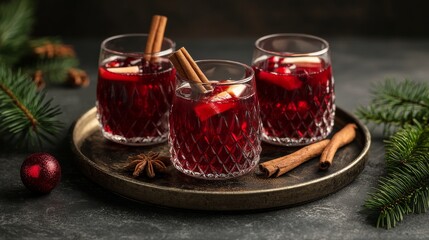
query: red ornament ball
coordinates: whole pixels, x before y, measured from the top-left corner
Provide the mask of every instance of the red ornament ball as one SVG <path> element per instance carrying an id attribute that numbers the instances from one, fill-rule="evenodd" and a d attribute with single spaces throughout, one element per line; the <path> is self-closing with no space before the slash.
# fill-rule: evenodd
<path id="1" fill-rule="evenodd" d="M 26 158 L 22 164 L 20 173 L 23 184 L 30 190 L 34 192 L 41 193 L 48 193 L 57 186 L 60 180 L 61 176 L 61 168 L 59 163 L 56 158 L 51 155 L 47 153 L 34 153 Z"/>

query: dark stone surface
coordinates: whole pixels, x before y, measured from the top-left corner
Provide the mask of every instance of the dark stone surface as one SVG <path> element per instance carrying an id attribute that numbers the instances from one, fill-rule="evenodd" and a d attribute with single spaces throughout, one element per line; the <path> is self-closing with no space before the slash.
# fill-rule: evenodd
<path id="1" fill-rule="evenodd" d="M 58 158 L 63 170 L 63 177 L 59 186 L 48 195 L 34 196 L 21 183 L 19 171 L 22 162 L 29 153 L 18 151 L 10 152 L 3 148 L 0 154 L 0 238 L 5 239 L 215 239 L 414 239 L 427 239 L 429 231 L 427 214 L 410 215 L 393 230 L 376 229 L 361 210 L 367 195 L 377 184 L 377 180 L 384 172 L 384 150 L 380 131 L 376 127 L 372 132 L 372 144 L 367 165 L 362 173 L 348 186 L 337 192 L 317 201 L 290 208 L 269 211 L 242 213 L 201 212 L 164 208 L 130 201 L 114 194 L 93 183 L 82 175 L 74 164 L 66 128 L 62 133 L 57 144 L 46 149 Z M 429 71 L 426 64 L 429 60 L 429 40 L 332 38 L 327 40 L 331 42 L 334 74 L 336 87 L 337 105 L 350 112 L 369 101 L 371 85 L 390 77 L 400 80 L 406 78 L 418 81 L 428 81 Z M 80 58 L 82 68 L 88 71 L 92 81 L 90 87 L 83 89 L 76 89 L 48 86 L 48 96 L 54 98 L 54 103 L 59 104 L 63 112 L 61 117 L 68 127 L 82 114 L 94 105 L 99 43 L 102 39 L 94 40 L 76 40 L 68 42 L 75 46 Z M 178 46 L 185 45 L 195 59 L 204 58 L 224 58 L 250 63 L 254 38 L 240 39 L 209 40 L 201 39 L 189 40 L 183 39 L 178 42 Z"/>

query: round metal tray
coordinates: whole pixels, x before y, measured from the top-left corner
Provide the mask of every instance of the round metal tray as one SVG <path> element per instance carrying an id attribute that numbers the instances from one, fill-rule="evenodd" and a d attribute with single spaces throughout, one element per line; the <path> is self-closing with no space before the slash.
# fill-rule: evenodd
<path id="1" fill-rule="evenodd" d="M 143 177 L 133 178 L 131 174 L 124 171 L 119 167 L 127 161 L 128 156 L 150 151 L 160 151 L 168 154 L 168 143 L 147 147 L 134 147 L 117 144 L 103 138 L 96 117 L 96 109 L 92 108 L 77 120 L 72 130 L 72 148 L 76 156 L 76 160 L 83 174 L 96 183 L 113 192 L 131 199 L 148 203 L 164 206 L 189 209 L 225 211 L 267 209 L 291 206 L 315 200 L 335 192 L 349 184 L 360 174 L 364 167 L 371 141 L 370 133 L 366 127 L 352 115 L 337 107 L 334 129 L 334 133 L 348 123 L 356 123 L 358 127 L 356 139 L 351 143 L 338 151 L 333 164 L 328 171 L 318 171 L 318 159 L 312 159 L 280 177 L 267 179 L 256 174 L 257 169 L 244 176 L 233 179 L 212 181 L 192 178 L 180 173 L 171 166 L 167 169 L 167 173 L 152 179 Z M 295 149 L 264 144 L 262 147 L 261 162 L 288 154 Z"/>

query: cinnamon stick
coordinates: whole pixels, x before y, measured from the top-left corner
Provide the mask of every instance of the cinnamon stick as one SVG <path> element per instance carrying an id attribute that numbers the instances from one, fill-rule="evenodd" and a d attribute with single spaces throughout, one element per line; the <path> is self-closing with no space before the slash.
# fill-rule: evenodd
<path id="1" fill-rule="evenodd" d="M 183 47 L 182 46 L 181 50 L 183 54 L 186 58 L 190 64 L 191 66 L 195 71 L 202 83 L 208 84 L 210 82 L 192 58 L 187 50 Z M 205 86 L 209 87 L 211 86 L 207 85 Z"/>
<path id="2" fill-rule="evenodd" d="M 329 143 L 331 141 L 327 139 L 309 145 L 302 148 L 288 155 L 281 157 L 259 164 L 259 169 L 263 172 L 266 177 L 272 177 L 270 176 L 278 177 L 295 168 L 296 167 L 309 160 L 320 155 Z"/>
<path id="3" fill-rule="evenodd" d="M 145 50 L 145 54 L 150 54 L 155 53 L 160 51 L 162 46 L 162 43 L 164 36 L 167 21 L 167 17 L 159 15 L 154 15 L 152 18 L 151 24 L 149 32 Z"/>
<path id="4" fill-rule="evenodd" d="M 190 81 L 196 84 L 190 85 L 195 87 L 196 90 L 202 93 L 206 92 L 211 89 L 211 86 L 202 84 L 205 83 L 209 83 L 209 81 L 184 47 L 182 47 L 171 55 L 169 58 L 179 75 L 183 78 Z"/>
<path id="5" fill-rule="evenodd" d="M 167 17 L 163 16 L 161 16 L 159 21 L 158 28 L 157 33 L 156 31 L 155 39 L 153 44 L 152 53 L 155 53 L 161 51 L 162 44 L 164 36 L 166 26 L 167 22 Z"/>
<path id="6" fill-rule="evenodd" d="M 323 170 L 327 170 L 332 164 L 334 157 L 334 156 L 338 149 L 347 144 L 348 144 L 353 141 L 356 136 L 356 131 L 357 127 L 356 124 L 347 124 L 347 125 L 334 135 L 331 140 L 322 153 L 320 158 L 319 165 L 319 169 Z"/>

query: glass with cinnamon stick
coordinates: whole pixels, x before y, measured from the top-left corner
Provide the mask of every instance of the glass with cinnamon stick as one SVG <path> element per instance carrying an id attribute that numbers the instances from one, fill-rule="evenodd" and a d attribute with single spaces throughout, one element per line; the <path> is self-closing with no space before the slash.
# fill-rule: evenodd
<path id="1" fill-rule="evenodd" d="M 258 93 L 261 109 L 261 118 L 263 123 L 262 140 L 266 142 L 278 145 L 293 146 L 306 145 L 326 138 L 333 129 L 335 110 L 334 80 L 333 76 L 328 42 L 318 37 L 304 34 L 284 34 L 269 35 L 259 38 L 255 43 L 252 65 L 255 71 Z"/>
<path id="2" fill-rule="evenodd" d="M 185 72 L 184 76 L 178 75 L 170 118 L 170 150 L 173 164 L 176 169 L 190 176 L 205 179 L 226 179 L 240 176 L 249 172 L 258 164 L 261 150 L 260 141 L 260 123 L 259 110 L 254 79 L 254 73 L 251 67 L 237 62 L 222 60 L 201 60 L 194 63 L 205 77 L 200 82 L 190 81 L 186 74 L 190 69 L 177 69 L 178 73 Z M 180 59 L 170 58 L 172 62 L 182 66 L 187 65 L 180 63 Z M 188 68 L 192 69 L 191 63 Z"/>
<path id="3" fill-rule="evenodd" d="M 97 89 L 97 117 L 100 123 L 102 131 L 104 137 L 118 143 L 130 145 L 150 145 L 167 141 L 169 128 L 168 117 L 174 90 L 175 70 L 168 58 L 175 50 L 175 42 L 170 39 L 162 37 L 150 43 L 149 34 L 127 34 L 111 37 L 102 42 L 100 54 Z M 145 45 L 150 45 L 150 51 L 145 51 Z M 159 47 L 153 47 L 156 41 Z"/>

